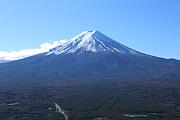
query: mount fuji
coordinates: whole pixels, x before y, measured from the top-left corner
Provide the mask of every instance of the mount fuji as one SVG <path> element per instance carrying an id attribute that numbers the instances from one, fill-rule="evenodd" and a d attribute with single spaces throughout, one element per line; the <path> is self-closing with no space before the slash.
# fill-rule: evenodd
<path id="1" fill-rule="evenodd" d="M 143 55 L 143 54 L 125 46 L 117 42 L 103 34 L 98 31 L 86 31 L 84 32 L 83 32 L 71 39 L 67 41 L 64 45 L 60 46 L 57 47 L 51 50 L 50 51 L 48 54 L 58 54 L 56 55 L 63 54 L 74 53 L 81 54 L 84 52 L 100 53 L 105 52 L 114 52 L 122 54 L 137 55 Z"/>
<path id="2" fill-rule="evenodd" d="M 134 76 L 152 76 L 150 77 L 156 76 L 179 75 L 180 71 L 180 61 L 172 59 L 166 59 L 153 56 L 142 53 L 128 47 L 112 39 L 98 31 L 85 31 L 74 37 L 68 40 L 63 44 L 52 49 L 45 53 L 40 54 L 23 59 L 11 62 L 0 64 L 0 80 L 33 80 L 68 79 L 70 78 L 75 79 L 76 77 L 81 78 L 89 78 L 91 75 L 91 78 L 95 77 L 96 78 L 110 76 L 116 77 L 123 76 L 129 77 Z"/>

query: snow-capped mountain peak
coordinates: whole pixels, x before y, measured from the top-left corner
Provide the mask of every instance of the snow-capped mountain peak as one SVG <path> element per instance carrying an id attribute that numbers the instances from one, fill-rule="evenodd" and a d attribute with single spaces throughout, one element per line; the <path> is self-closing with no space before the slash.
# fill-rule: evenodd
<path id="1" fill-rule="evenodd" d="M 117 42 L 110 38 L 98 31 L 85 31 L 77 35 L 66 42 L 62 45 L 52 49 L 48 52 L 48 56 L 50 54 L 55 54 L 57 55 L 62 54 L 75 53 L 80 54 L 86 52 L 91 52 L 95 53 L 104 52 L 115 52 L 123 54 L 141 55 L 142 53 L 136 51 L 123 45 L 118 42 Z"/>

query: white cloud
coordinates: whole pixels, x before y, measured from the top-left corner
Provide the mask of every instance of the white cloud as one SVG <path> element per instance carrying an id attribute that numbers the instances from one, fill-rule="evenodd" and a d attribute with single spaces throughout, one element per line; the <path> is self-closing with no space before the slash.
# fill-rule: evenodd
<path id="1" fill-rule="evenodd" d="M 18 51 L 10 51 L 12 52 L 2 51 L 0 49 L 0 61 L 3 60 L 16 60 L 20 59 L 34 55 L 45 52 L 48 52 L 49 50 L 50 49 L 63 44 L 67 41 L 65 40 L 59 40 L 57 41 L 52 42 L 54 43 L 47 42 L 40 45 L 40 48 L 31 49 L 27 49 Z"/>

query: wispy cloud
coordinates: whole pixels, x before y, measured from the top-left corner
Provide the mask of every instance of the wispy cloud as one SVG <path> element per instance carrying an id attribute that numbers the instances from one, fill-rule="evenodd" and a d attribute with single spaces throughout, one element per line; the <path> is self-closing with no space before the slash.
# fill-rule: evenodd
<path id="1" fill-rule="evenodd" d="M 9 52 L 1 50 L 0 51 L 0 60 L 16 60 L 20 59 L 34 55 L 45 52 L 49 51 L 49 49 L 53 48 L 60 45 L 64 44 L 66 40 L 59 40 L 52 42 L 53 43 L 48 42 L 41 44 L 39 48 L 31 49 L 26 49 L 18 51 L 13 51 Z"/>

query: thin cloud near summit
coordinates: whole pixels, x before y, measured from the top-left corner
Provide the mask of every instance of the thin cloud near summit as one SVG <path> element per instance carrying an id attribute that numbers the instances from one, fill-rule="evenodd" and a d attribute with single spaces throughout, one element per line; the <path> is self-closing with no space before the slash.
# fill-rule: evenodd
<path id="1" fill-rule="evenodd" d="M 8 60 L 8 61 L 21 59 L 27 57 L 35 55 L 41 53 L 49 51 L 49 49 L 53 48 L 60 45 L 64 44 L 66 40 L 58 40 L 51 43 L 49 42 L 46 42 L 42 44 L 41 44 L 39 48 L 30 49 L 26 49 L 18 51 L 13 51 L 9 52 L 1 50 L 0 51 L 0 60 Z"/>

